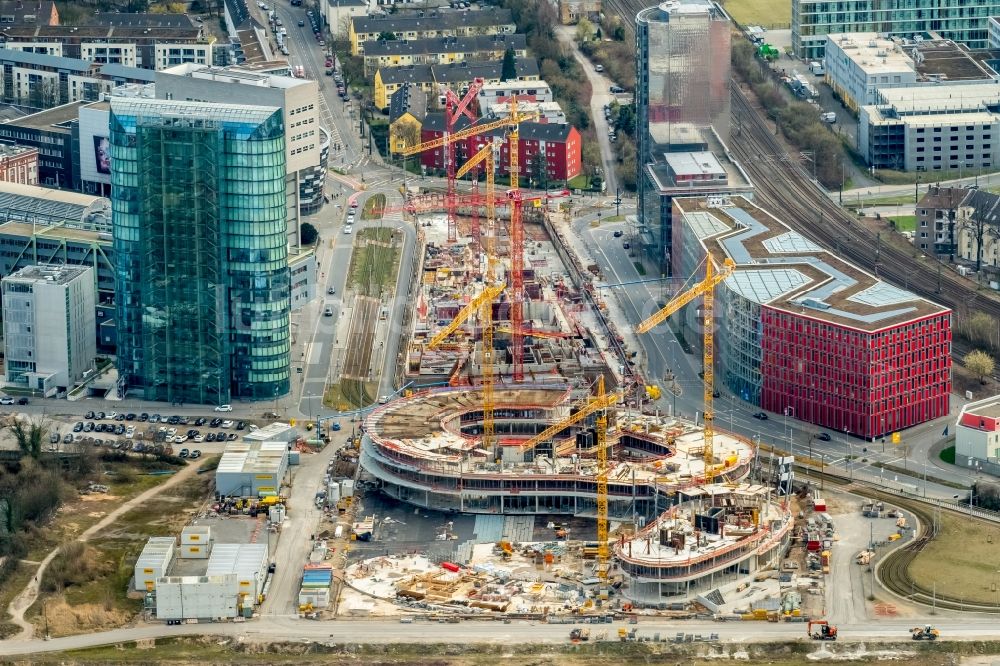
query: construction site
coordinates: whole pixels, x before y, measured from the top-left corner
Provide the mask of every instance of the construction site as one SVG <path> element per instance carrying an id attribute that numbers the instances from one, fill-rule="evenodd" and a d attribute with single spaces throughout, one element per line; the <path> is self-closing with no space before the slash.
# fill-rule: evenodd
<path id="1" fill-rule="evenodd" d="M 552 565 L 558 551 L 581 560 L 571 568 L 598 586 L 594 599 L 606 601 L 610 584 L 645 605 L 688 600 L 696 594 L 777 566 L 788 545 L 792 525 L 790 501 L 771 488 L 747 483 L 757 460 L 757 443 L 715 430 L 713 415 L 713 342 L 710 328 L 704 334 L 704 415 L 698 424 L 660 413 L 648 400 L 659 392 L 637 372 L 625 339 L 610 320 L 582 261 L 553 241 L 552 219 L 569 213 L 559 205 L 568 192 L 527 193 L 519 190 L 517 141 L 518 123 L 535 118 L 533 112 L 519 113 L 515 97 L 508 118 L 482 123 L 473 110 L 481 81 L 474 81 L 462 97 L 445 91 L 445 135 L 404 149 L 406 155 L 443 150 L 448 178 L 446 193 L 410 195 L 403 210 L 414 221 L 422 249 L 414 316 L 406 333 L 404 396 L 375 408 L 365 419 L 359 458 L 365 482 L 389 498 L 432 511 L 501 516 L 566 516 L 595 521 L 596 537 L 571 548 L 555 543 L 548 551 L 537 545 L 529 559 Z M 649 331 L 698 298 L 705 318 L 711 318 L 714 286 L 734 272 L 730 261 L 714 272 L 710 261 L 703 275 L 635 329 L 639 335 Z M 510 187 L 498 192 L 493 177 L 502 152 L 510 158 Z M 490 554 L 472 549 L 455 566 L 487 566 Z M 455 145 L 483 135 L 473 154 L 459 165 Z M 506 548 L 492 544 L 501 560 L 516 556 L 508 540 Z M 457 180 L 472 177 L 471 193 L 458 193 Z M 366 520 L 356 538 L 368 540 L 372 529 Z"/>

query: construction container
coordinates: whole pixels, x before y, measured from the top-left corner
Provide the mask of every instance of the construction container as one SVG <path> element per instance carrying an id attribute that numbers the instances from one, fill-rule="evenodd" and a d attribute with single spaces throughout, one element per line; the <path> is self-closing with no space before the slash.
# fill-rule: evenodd
<path id="1" fill-rule="evenodd" d="M 825 499 L 817 497 L 813 499 L 813 510 L 818 513 L 825 512 L 827 508 Z"/>
<path id="2" fill-rule="evenodd" d="M 156 581 L 156 615 L 160 620 L 173 620 L 233 618 L 237 616 L 238 595 L 236 575 L 231 574 L 222 576 L 206 576 L 162 577 Z"/>
<path id="3" fill-rule="evenodd" d="M 247 603 L 257 599 L 263 588 L 268 568 L 268 550 L 266 544 L 215 544 L 210 555 L 207 570 L 207 575 L 223 575 L 232 573 L 237 576 L 238 589 L 240 594 L 245 596 Z"/>
<path id="4" fill-rule="evenodd" d="M 300 606 L 310 605 L 314 608 L 325 608 L 329 606 L 330 600 L 330 593 L 329 589 L 324 589 L 320 590 L 303 590 L 299 592 L 298 602 Z"/>
<path id="5" fill-rule="evenodd" d="M 456 564 L 449 562 L 442 562 L 441 567 L 449 571 L 457 573 L 461 570 L 461 567 Z"/>
<path id="6" fill-rule="evenodd" d="M 285 509 L 284 505 L 279 504 L 271 506 L 269 510 L 269 519 L 272 524 L 281 524 L 285 518 Z"/>
<path id="7" fill-rule="evenodd" d="M 354 493 L 354 481 L 350 479 L 346 479 L 342 481 L 341 480 L 340 485 L 341 497 L 352 497 Z"/>
<path id="8" fill-rule="evenodd" d="M 264 495 L 272 495 L 280 490 L 280 485 L 288 466 L 288 453 L 285 443 L 278 441 L 251 441 L 228 443 L 216 471 L 216 491 L 221 496 L 244 497 L 258 497 Z"/>
<path id="9" fill-rule="evenodd" d="M 182 544 L 180 547 L 180 558 L 185 559 L 208 559 L 210 552 L 210 546 L 209 542 L 204 544 Z"/>
<path id="10" fill-rule="evenodd" d="M 164 577 L 173 558 L 175 549 L 175 539 L 171 537 L 151 537 L 147 542 L 137 560 L 134 569 L 134 590 L 143 592 L 155 590 L 156 581 L 160 578 Z"/>
<path id="11" fill-rule="evenodd" d="M 301 461 L 300 451 L 293 450 L 288 452 L 288 461 L 289 465 L 299 465 Z"/>
<path id="12" fill-rule="evenodd" d="M 182 529 L 180 545 L 190 544 L 199 545 L 206 545 L 210 542 L 211 536 L 211 526 L 189 525 Z"/>

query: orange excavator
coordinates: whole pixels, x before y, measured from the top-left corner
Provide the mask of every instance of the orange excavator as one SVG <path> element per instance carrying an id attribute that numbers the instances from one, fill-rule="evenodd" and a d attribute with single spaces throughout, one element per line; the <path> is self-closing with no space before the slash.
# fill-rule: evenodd
<path id="1" fill-rule="evenodd" d="M 838 631 L 836 626 L 830 625 L 828 621 L 824 620 L 817 620 L 808 622 L 807 633 L 812 640 L 833 641 L 837 640 Z M 815 625 L 819 628 L 814 632 L 812 628 Z"/>

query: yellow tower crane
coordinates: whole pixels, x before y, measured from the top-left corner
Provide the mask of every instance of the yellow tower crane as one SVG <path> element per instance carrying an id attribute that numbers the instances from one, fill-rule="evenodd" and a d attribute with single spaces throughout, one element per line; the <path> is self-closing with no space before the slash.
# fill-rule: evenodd
<path id="1" fill-rule="evenodd" d="M 596 486 L 598 559 L 597 576 L 603 582 L 607 581 L 610 560 L 608 538 L 609 531 L 608 492 L 607 482 L 608 474 L 608 442 L 607 438 L 608 422 L 607 410 L 618 402 L 621 396 L 619 391 L 606 393 L 604 375 L 597 379 L 595 395 L 589 397 L 575 412 L 544 430 L 534 437 L 520 444 L 520 451 L 524 452 L 551 438 L 562 430 L 583 420 L 596 412 L 596 455 L 597 467 Z M 606 590 L 602 590 L 602 594 L 606 594 Z"/>
<path id="2" fill-rule="evenodd" d="M 479 316 L 482 333 L 481 380 L 482 404 L 482 449 L 493 452 L 495 443 L 494 399 L 495 355 L 493 340 L 493 319 L 492 307 L 496 297 L 486 297 L 481 301 Z M 456 173 L 456 178 L 461 178 L 479 163 L 485 163 L 486 181 L 486 230 L 483 236 L 483 247 L 486 263 L 486 285 L 492 285 L 495 281 L 495 155 L 495 142 L 491 139 L 469 160 Z"/>
<path id="3" fill-rule="evenodd" d="M 636 329 L 639 334 L 646 333 L 699 296 L 703 296 L 703 332 L 704 398 L 704 448 L 703 455 L 705 470 L 705 483 L 712 483 L 715 474 L 714 451 L 714 416 L 713 405 L 714 383 L 714 337 L 713 324 L 714 290 L 715 286 L 732 274 L 736 266 L 732 259 L 725 258 L 721 271 L 714 273 L 710 254 L 705 261 L 705 279 L 684 292 L 676 296 L 661 309 L 642 322 Z"/>

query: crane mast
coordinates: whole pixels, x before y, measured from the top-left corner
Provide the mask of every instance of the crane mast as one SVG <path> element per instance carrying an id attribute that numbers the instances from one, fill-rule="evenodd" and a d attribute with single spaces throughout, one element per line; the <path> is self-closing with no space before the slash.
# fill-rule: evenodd
<path id="1" fill-rule="evenodd" d="M 706 257 L 705 279 L 675 297 L 660 310 L 635 327 L 638 333 L 646 333 L 699 296 L 703 297 L 703 304 L 704 424 L 704 443 L 703 458 L 705 470 L 705 483 L 712 483 L 715 475 L 714 450 L 714 412 L 713 408 L 714 390 L 714 332 L 713 328 L 714 288 L 734 272 L 736 265 L 732 259 L 726 258 L 720 271 L 714 273 L 711 255 Z"/>

